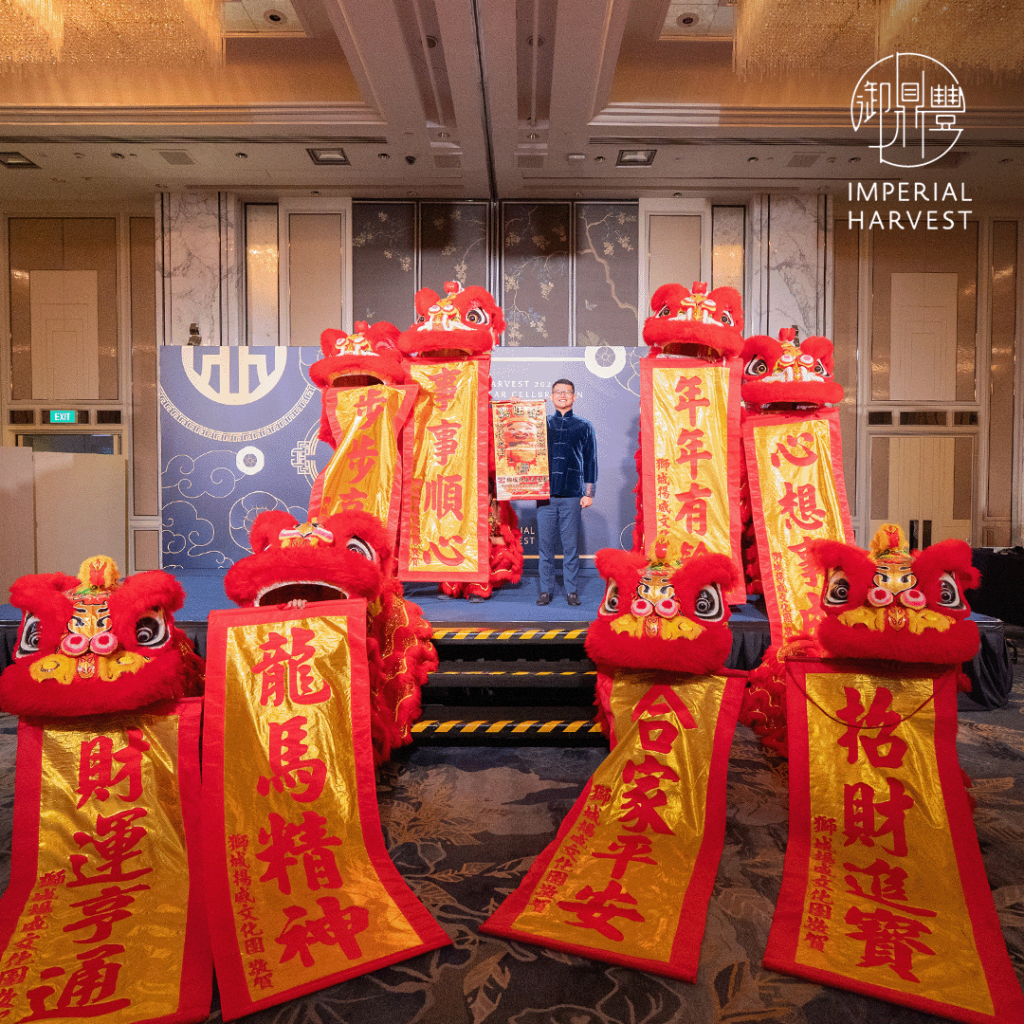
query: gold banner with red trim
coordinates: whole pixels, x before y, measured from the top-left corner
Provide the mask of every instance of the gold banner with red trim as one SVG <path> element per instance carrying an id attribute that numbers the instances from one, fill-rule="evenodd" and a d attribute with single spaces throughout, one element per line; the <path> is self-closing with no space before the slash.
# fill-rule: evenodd
<path id="1" fill-rule="evenodd" d="M 200 881 L 198 736 L 202 700 L 195 698 L 113 715 L 19 723 L 14 840 L 10 884 L 0 904 L 0 1020 L 87 1019 L 119 1024 L 204 1021 L 210 1012 L 213 970 Z"/>
<path id="2" fill-rule="evenodd" d="M 326 412 L 336 446 L 331 458 L 314 483 L 309 504 L 309 518 L 325 518 L 337 512 L 360 510 L 373 514 L 384 524 L 393 541 L 397 535 L 402 481 L 402 467 L 399 444 L 400 433 L 412 412 L 417 388 L 413 385 L 381 385 L 367 387 L 327 389 L 324 396 Z"/>
<path id="3" fill-rule="evenodd" d="M 489 355 L 465 359 L 437 360 L 423 357 L 410 360 L 410 375 L 419 386 L 413 416 L 404 434 L 404 463 L 399 578 L 405 581 L 431 581 L 461 583 L 485 583 L 488 579 L 488 515 Z"/>
<path id="4" fill-rule="evenodd" d="M 929 666 L 910 665 L 898 676 L 884 663 L 790 661 L 786 664 L 790 762 L 790 830 L 782 886 L 764 961 L 767 967 L 972 1024 L 1024 1021 L 1024 999 L 1008 956 L 984 870 L 956 752 L 956 671 L 931 676 Z"/>
<path id="5" fill-rule="evenodd" d="M 210 879 L 211 926 L 224 1018 L 233 1019 L 449 943 L 446 935 L 407 886 L 387 855 L 379 822 L 370 737 L 369 679 L 366 660 L 365 601 L 327 601 L 290 613 L 279 608 L 215 611 L 210 615 L 207 666 L 207 713 L 204 737 L 204 835 Z"/>
<path id="6" fill-rule="evenodd" d="M 742 520 L 740 494 L 742 460 L 740 438 L 740 372 L 737 362 L 713 364 L 692 357 L 647 357 L 640 361 L 641 395 L 641 476 L 644 542 L 647 546 L 659 535 L 675 536 L 684 544 L 683 555 L 707 552 L 723 553 L 741 565 Z M 730 604 L 744 604 L 745 593 L 741 583 L 725 596 Z"/>
<path id="7" fill-rule="evenodd" d="M 549 499 L 550 485 L 547 443 L 546 407 L 544 400 L 513 400 L 491 402 L 495 459 L 496 496 L 498 500 Z"/>
<path id="8" fill-rule="evenodd" d="M 707 906 L 722 850 L 725 825 L 725 786 L 727 762 L 744 684 L 744 674 L 697 676 L 664 673 L 617 672 L 610 695 L 618 742 L 596 771 L 549 846 L 534 863 L 524 880 L 480 931 L 691 981 L 695 980 Z"/>
<path id="9" fill-rule="evenodd" d="M 808 556 L 808 542 L 817 539 L 837 539 L 852 544 L 854 537 L 843 476 L 840 428 L 837 409 L 823 409 L 810 412 L 752 415 L 744 422 L 743 439 L 763 587 L 773 643 L 785 643 L 796 635 L 812 633 L 820 617 L 820 574 Z"/>

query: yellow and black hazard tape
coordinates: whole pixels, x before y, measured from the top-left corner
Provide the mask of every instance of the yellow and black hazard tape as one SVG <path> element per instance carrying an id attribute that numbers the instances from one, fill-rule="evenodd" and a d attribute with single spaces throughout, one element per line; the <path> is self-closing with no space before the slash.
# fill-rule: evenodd
<path id="1" fill-rule="evenodd" d="M 587 632 L 587 627 L 559 628 L 544 629 L 540 628 L 488 628 L 472 626 L 458 626 L 450 627 L 434 626 L 432 637 L 434 641 L 505 642 L 511 641 L 540 642 L 565 641 L 583 641 Z"/>
<path id="2" fill-rule="evenodd" d="M 600 728 L 592 719 L 546 721 L 540 720 L 456 720 L 422 719 L 412 726 L 412 733 L 415 738 L 425 739 L 444 738 L 511 739 L 520 738 L 577 736 L 582 737 L 602 736 Z"/>

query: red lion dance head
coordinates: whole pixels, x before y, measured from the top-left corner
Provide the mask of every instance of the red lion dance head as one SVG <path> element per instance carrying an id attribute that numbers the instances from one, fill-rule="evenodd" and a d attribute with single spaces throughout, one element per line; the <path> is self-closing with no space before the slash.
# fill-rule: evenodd
<path id="1" fill-rule="evenodd" d="M 462 287 L 458 282 L 448 281 L 445 285 L 445 294 L 442 298 L 433 289 L 423 288 L 415 295 L 416 322 L 398 337 L 398 346 L 403 354 L 443 357 L 479 355 L 488 352 L 496 345 L 505 325 L 502 311 L 488 291 L 478 286 Z"/>
<path id="2" fill-rule="evenodd" d="M 981 576 L 971 563 L 971 547 L 963 540 L 947 539 L 918 552 L 909 553 L 901 528 L 887 524 L 879 529 L 868 551 L 838 541 L 820 540 L 812 543 L 813 556 L 826 575 L 820 604 L 825 615 L 817 631 L 823 649 L 833 657 L 866 658 L 939 664 L 960 664 L 976 655 L 980 643 L 977 625 L 968 619 L 970 612 L 964 592 L 978 585 Z"/>
<path id="3" fill-rule="evenodd" d="M 739 355 L 743 344 L 742 333 L 744 322 L 741 297 L 735 289 L 725 285 L 708 292 L 706 283 L 694 282 L 692 291 L 679 284 L 664 284 L 656 290 L 651 300 L 652 315 L 644 322 L 643 341 L 652 349 L 652 355 L 694 355 L 711 360 Z"/>
<path id="4" fill-rule="evenodd" d="M 829 339 L 819 336 L 808 337 L 799 344 L 795 342 L 795 331 L 791 328 L 781 329 L 778 341 L 764 334 L 748 338 L 742 349 L 743 368 L 741 395 L 745 404 L 764 410 L 773 407 L 819 407 L 840 402 L 843 396 L 843 387 L 833 379 L 833 345 Z"/>
<path id="5" fill-rule="evenodd" d="M 640 553 L 605 548 L 596 553 L 596 566 L 606 581 L 606 590 L 595 621 L 589 626 L 585 650 L 594 662 L 603 666 L 698 674 L 719 670 L 730 653 L 732 640 L 727 624 L 730 613 L 722 592 L 735 585 L 740 574 L 733 563 L 726 555 L 707 553 L 681 560 L 677 542 L 660 540 L 652 546 L 649 558 Z"/>
<path id="6" fill-rule="evenodd" d="M 360 511 L 346 512 L 300 524 L 287 512 L 269 511 L 257 516 L 249 536 L 253 554 L 234 564 L 225 575 L 225 591 L 230 599 L 243 608 L 361 598 L 367 603 L 367 654 L 371 683 L 371 727 L 375 764 L 387 759 L 393 747 L 411 741 L 411 726 L 420 713 L 420 689 L 437 663 L 430 624 L 423 619 L 419 607 L 403 600 L 401 583 L 394 577 L 394 555 L 385 529 L 374 515 Z"/>
<path id="7" fill-rule="evenodd" d="M 104 555 L 84 560 L 77 577 L 62 573 L 21 576 L 11 587 L 11 602 L 23 612 L 12 662 L 0 677 L 0 708 L 16 715 L 76 716 L 131 710 L 162 700 L 202 694 L 204 665 L 183 633 L 174 626 L 173 613 L 184 604 L 184 592 L 174 577 L 157 570 L 122 578 L 115 562 Z"/>
<path id="8" fill-rule="evenodd" d="M 334 329 L 324 330 L 321 335 L 321 349 L 324 357 L 311 365 L 309 372 L 312 380 L 319 388 L 366 386 L 377 384 L 402 384 L 407 382 L 408 376 L 396 343 L 399 335 L 398 328 L 384 320 L 371 325 L 363 320 L 354 324 L 354 332 L 350 334 Z"/>

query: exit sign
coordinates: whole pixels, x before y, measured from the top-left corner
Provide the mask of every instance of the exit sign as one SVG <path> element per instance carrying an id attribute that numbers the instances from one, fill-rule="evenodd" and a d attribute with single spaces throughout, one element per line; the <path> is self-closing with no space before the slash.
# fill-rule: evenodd
<path id="1" fill-rule="evenodd" d="M 75 410 L 49 410 L 49 422 L 52 424 L 73 424 L 77 422 L 77 416 Z"/>

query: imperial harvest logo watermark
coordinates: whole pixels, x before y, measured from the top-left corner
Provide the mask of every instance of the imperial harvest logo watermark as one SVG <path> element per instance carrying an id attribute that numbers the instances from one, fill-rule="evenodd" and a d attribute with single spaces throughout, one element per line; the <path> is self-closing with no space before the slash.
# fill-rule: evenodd
<path id="1" fill-rule="evenodd" d="M 925 168 L 946 156 L 958 141 L 963 131 L 956 118 L 966 112 L 964 91 L 953 72 L 939 61 L 920 53 L 897 53 L 876 61 L 860 78 L 851 96 L 850 113 L 853 130 L 870 138 L 882 165 L 905 169 Z M 884 204 L 885 208 L 850 209 L 847 227 L 874 228 L 893 230 L 948 230 L 967 226 L 970 200 L 962 183 L 896 180 L 847 183 L 849 203 Z"/>

